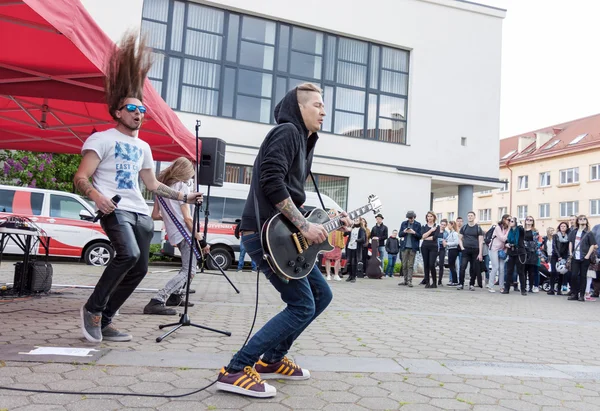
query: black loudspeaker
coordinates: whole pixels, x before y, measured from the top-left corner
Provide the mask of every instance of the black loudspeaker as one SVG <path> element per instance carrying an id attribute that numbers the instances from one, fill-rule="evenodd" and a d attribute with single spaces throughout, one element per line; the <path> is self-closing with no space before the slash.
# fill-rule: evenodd
<path id="1" fill-rule="evenodd" d="M 199 170 L 199 185 L 206 185 L 222 187 L 225 179 L 225 158 L 226 144 L 224 140 L 217 138 L 201 138 L 202 145 L 201 150 Z"/>
<path id="2" fill-rule="evenodd" d="M 53 269 L 51 264 L 40 261 L 33 262 L 29 262 L 29 266 L 25 276 L 22 275 L 23 265 L 22 261 L 15 264 L 15 271 L 13 289 L 16 290 L 20 290 L 21 286 L 21 279 L 23 279 L 25 283 L 24 287 L 24 291 L 32 293 L 39 292 L 48 292 L 52 285 Z"/>

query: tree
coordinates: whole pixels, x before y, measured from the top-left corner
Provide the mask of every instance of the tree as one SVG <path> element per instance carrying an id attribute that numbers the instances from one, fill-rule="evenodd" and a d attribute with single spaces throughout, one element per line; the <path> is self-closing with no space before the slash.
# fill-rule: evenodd
<path id="1" fill-rule="evenodd" d="M 70 192 L 74 191 L 72 180 L 80 161 L 80 156 L 68 154 L 36 153 L 27 151 L 11 150 L 2 150 L 0 153 L 0 164 L 3 164 L 4 177 L 0 177 L 0 181 L 4 184 L 50 189 Z"/>

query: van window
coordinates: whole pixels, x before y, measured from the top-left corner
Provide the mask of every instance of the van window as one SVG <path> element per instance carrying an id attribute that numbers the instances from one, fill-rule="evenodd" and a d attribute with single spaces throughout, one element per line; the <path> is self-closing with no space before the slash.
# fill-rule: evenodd
<path id="1" fill-rule="evenodd" d="M 241 219 L 242 214 L 245 204 L 246 200 L 241 199 L 227 198 L 225 202 L 223 216 L 222 220 L 228 222 L 235 222 L 236 219 Z"/>
<path id="2" fill-rule="evenodd" d="M 210 196 L 208 203 L 209 205 L 209 220 L 214 221 L 221 221 L 223 218 L 223 211 L 225 200 L 223 197 L 216 197 Z M 202 221 L 204 218 L 204 213 L 201 213 L 200 218 Z M 206 200 L 203 205 L 206 206 Z"/>
<path id="3" fill-rule="evenodd" d="M 23 191 L 19 191 L 19 195 L 17 197 L 17 203 L 14 202 L 16 190 L 12 190 L 0 189 L 0 212 L 22 214 L 41 215 L 44 195 L 43 193 L 39 193 Z"/>
<path id="4" fill-rule="evenodd" d="M 52 194 L 50 202 L 50 217 L 63 218 L 75 219 L 79 220 L 80 218 L 79 214 L 83 210 L 87 211 L 81 203 L 75 199 L 70 197 Z"/>

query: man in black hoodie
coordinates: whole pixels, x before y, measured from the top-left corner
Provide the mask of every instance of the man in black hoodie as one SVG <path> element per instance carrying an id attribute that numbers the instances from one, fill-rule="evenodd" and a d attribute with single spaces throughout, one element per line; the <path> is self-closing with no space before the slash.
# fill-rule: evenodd
<path id="1" fill-rule="evenodd" d="M 327 232 L 322 226 L 308 222 L 299 209 L 305 201 L 304 183 L 310 171 L 314 150 L 325 113 L 321 90 L 313 84 L 305 83 L 290 91 L 275 108 L 275 116 L 278 126 L 272 129 L 263 141 L 254 163 L 252 179 L 240 226 L 242 241 L 246 250 L 259 269 L 279 292 L 283 301 L 287 304 L 286 308 L 264 325 L 232 359 L 228 366 L 222 368 L 216 385 L 218 389 L 254 397 L 273 397 L 277 390 L 262 379 L 282 379 L 301 380 L 310 378 L 309 371 L 301 368 L 285 356 L 296 339 L 304 330 L 328 305 L 332 298 L 331 290 L 317 266 L 304 278 L 291 281 L 274 273 L 263 258 L 264 252 L 261 244 L 260 229 L 267 219 L 280 212 L 310 241 L 320 243 L 327 239 Z M 352 225 L 347 215 L 343 213 L 345 225 Z"/>

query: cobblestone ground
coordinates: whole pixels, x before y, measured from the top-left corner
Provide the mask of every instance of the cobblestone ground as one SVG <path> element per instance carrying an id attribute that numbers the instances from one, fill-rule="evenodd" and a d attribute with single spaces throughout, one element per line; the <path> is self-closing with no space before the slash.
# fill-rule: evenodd
<path id="1" fill-rule="evenodd" d="M 189 310 L 193 321 L 214 328 L 232 331 L 231 337 L 186 327 L 160 343 L 155 343 L 159 324 L 177 321 L 177 317 L 155 317 L 140 314 L 153 292 L 136 292 L 123 307 L 114 324 L 133 333 L 133 342 L 90 344 L 80 337 L 78 310 L 92 290 L 66 287 L 70 285 L 94 285 L 102 270 L 79 264 L 54 263 L 54 288 L 49 296 L 0 301 L 0 387 L 81 391 L 79 395 L 46 394 L 0 390 L 0 410 L 107 410 L 127 408 L 161 410 L 215 410 L 226 409 L 263 410 L 518 410 L 600 410 L 600 358 L 596 353 L 600 339 L 599 302 L 568 302 L 565 297 L 512 293 L 508 296 L 479 289 L 473 292 L 444 287 L 433 290 L 397 286 L 399 279 L 361 280 L 354 284 L 333 281 L 334 303 L 301 337 L 290 353 L 298 363 L 312 370 L 312 379 L 302 382 L 273 381 L 279 394 L 271 400 L 249 399 L 216 391 L 214 387 L 182 398 L 150 398 L 118 395 L 98 396 L 94 392 L 173 395 L 188 393 L 212 382 L 218 370 L 243 343 L 251 325 L 256 294 L 256 274 L 227 272 L 242 293 L 236 294 L 224 278 L 211 272 L 197 275 L 191 300 L 197 304 Z M 95 348 L 101 350 L 94 361 L 73 357 L 40 357 L 20 354 L 38 346 Z M 282 309 L 281 300 L 268 283 L 261 278 L 257 328 Z M 172 267 L 153 266 L 140 288 L 159 289 L 173 273 Z M 12 281 L 13 263 L 4 261 L 0 269 L 0 283 Z"/>

